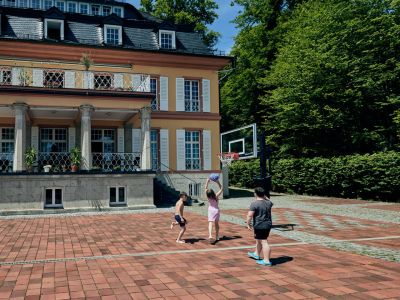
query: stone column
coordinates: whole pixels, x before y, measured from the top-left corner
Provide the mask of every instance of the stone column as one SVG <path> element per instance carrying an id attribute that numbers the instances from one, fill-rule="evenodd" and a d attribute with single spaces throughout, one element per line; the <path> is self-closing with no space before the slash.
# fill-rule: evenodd
<path id="1" fill-rule="evenodd" d="M 94 109 L 92 105 L 80 105 L 81 117 L 81 151 L 82 157 L 80 170 L 90 170 L 92 165 L 91 152 L 91 114 Z"/>
<path id="2" fill-rule="evenodd" d="M 141 118 L 141 128 L 142 146 L 141 167 L 142 170 L 150 170 L 151 168 L 151 159 L 150 138 L 150 120 L 151 108 L 149 107 L 145 107 L 140 110 Z"/>
<path id="3" fill-rule="evenodd" d="M 16 172 L 25 170 L 25 163 L 26 141 L 26 117 L 25 117 L 28 106 L 24 103 L 14 103 L 12 106 L 15 116 L 15 141 L 14 146 L 13 167 L 13 171 Z"/>

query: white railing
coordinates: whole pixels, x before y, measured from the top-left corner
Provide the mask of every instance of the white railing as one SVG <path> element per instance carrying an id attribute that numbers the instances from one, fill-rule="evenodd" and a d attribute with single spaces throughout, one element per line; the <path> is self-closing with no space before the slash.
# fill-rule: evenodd
<path id="1" fill-rule="evenodd" d="M 37 156 L 37 163 L 38 171 L 43 173 L 45 165 L 46 166 L 50 166 L 50 167 L 49 171 L 54 172 L 63 172 L 71 170 L 71 166 L 70 153 L 66 152 L 50 152 L 52 153 L 44 152 L 39 152 Z"/>
<path id="2" fill-rule="evenodd" d="M 68 70 L 55 68 L 49 69 L 33 68 L 29 67 L 7 66 L 0 66 L 0 86 L 11 86 L 34 87 L 53 89 L 79 89 L 98 90 L 136 92 L 150 92 L 150 75 L 145 74 L 119 73 L 99 71 Z"/>
<path id="3" fill-rule="evenodd" d="M 92 153 L 92 170 L 96 170 L 96 169 L 104 171 L 122 171 L 120 172 L 129 171 L 139 171 L 140 169 L 141 153 Z"/>
<path id="4" fill-rule="evenodd" d="M 12 172 L 13 170 L 13 153 L 0 153 L 0 172 Z"/>

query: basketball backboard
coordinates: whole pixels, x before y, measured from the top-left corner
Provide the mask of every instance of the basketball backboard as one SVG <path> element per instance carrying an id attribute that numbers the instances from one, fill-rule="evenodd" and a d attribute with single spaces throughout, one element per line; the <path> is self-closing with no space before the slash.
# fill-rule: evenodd
<path id="1" fill-rule="evenodd" d="M 220 138 L 221 152 L 235 152 L 239 154 L 239 159 L 249 159 L 257 157 L 257 132 L 256 123 L 246 126 L 225 132 L 221 133 Z"/>

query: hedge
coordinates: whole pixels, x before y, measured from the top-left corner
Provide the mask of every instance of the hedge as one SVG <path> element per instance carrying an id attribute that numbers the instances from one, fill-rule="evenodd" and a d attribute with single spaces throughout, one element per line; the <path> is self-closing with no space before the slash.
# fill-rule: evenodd
<path id="1" fill-rule="evenodd" d="M 317 158 L 283 159 L 273 162 L 272 179 L 274 191 L 279 192 L 351 198 L 374 199 L 388 201 L 400 201 L 400 153 L 394 152 L 381 152 L 373 154 L 344 156 L 331 158 Z M 259 160 L 253 160 L 251 161 L 239 161 L 235 162 L 231 165 L 229 174 L 230 184 L 234 186 L 250 188 L 254 187 L 253 182 L 253 178 L 259 175 Z"/>

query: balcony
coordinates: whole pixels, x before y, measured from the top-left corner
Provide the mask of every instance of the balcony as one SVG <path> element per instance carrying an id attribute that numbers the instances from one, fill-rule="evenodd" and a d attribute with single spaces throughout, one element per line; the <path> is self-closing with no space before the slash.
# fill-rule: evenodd
<path id="1" fill-rule="evenodd" d="M 13 170 L 13 153 L 0 153 L 0 173 L 11 173 Z"/>
<path id="2" fill-rule="evenodd" d="M 150 75 L 144 74 L 121 73 L 98 71 L 88 71 L 68 69 L 57 69 L 59 68 L 46 69 L 26 67 L 6 66 L 0 66 L 0 88 L 11 88 L 15 87 L 26 88 L 37 88 L 45 90 L 60 91 L 64 90 L 86 91 L 90 90 L 95 91 L 111 93 L 150 93 Z"/>

